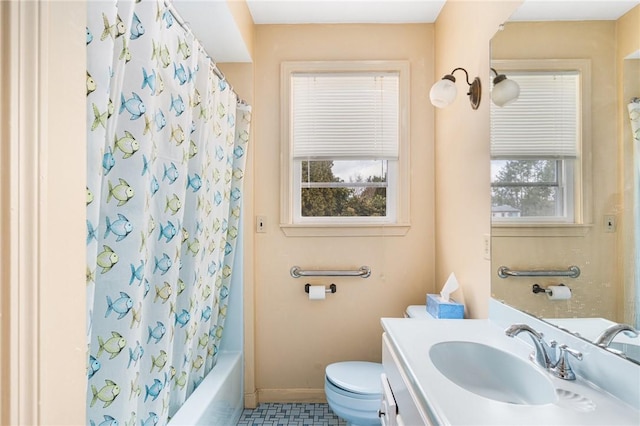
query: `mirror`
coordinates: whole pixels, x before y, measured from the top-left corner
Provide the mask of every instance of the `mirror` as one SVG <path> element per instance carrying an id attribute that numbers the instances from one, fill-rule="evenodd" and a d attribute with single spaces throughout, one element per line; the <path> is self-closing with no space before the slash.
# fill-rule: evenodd
<path id="1" fill-rule="evenodd" d="M 492 238 L 491 243 L 492 297 L 525 312 L 546 320 L 592 341 L 611 323 L 627 323 L 639 328 L 636 298 L 640 292 L 635 283 L 634 235 L 636 227 L 632 204 L 634 185 L 633 139 L 627 105 L 633 97 L 640 97 L 640 59 L 632 54 L 640 48 L 640 30 L 622 31 L 617 19 L 585 21 L 509 21 L 491 40 L 491 67 L 511 79 L 523 78 L 520 99 L 500 110 L 492 104 L 492 139 L 505 130 L 500 121 L 507 109 L 524 101 L 530 86 L 525 80 L 531 75 L 554 73 L 552 80 L 564 79 L 565 74 L 576 74 L 578 95 L 575 132 L 579 141 L 575 158 L 570 152 L 561 159 L 527 154 L 517 160 L 518 152 L 492 158 Z M 565 270 L 574 265 L 580 269 L 579 277 L 545 276 L 500 278 L 497 270 L 502 266 L 518 271 Z M 571 298 L 564 300 L 551 300 L 545 291 L 533 293 L 534 283 L 544 290 L 561 284 L 571 289 Z M 629 338 L 621 334 L 614 340 L 637 346 L 640 350 L 640 338 Z M 635 45 L 623 66 L 617 52 Z M 640 17 L 640 6 L 636 4 L 631 12 Z M 526 115 L 535 114 L 535 107 L 527 106 Z"/>

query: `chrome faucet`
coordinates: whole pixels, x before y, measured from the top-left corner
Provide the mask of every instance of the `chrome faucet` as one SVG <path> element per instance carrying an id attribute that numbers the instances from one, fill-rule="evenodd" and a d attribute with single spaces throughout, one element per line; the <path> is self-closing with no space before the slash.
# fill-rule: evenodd
<path id="1" fill-rule="evenodd" d="M 532 354 L 532 358 L 537 364 L 546 369 L 549 369 L 556 365 L 556 358 L 555 353 L 556 341 L 551 341 L 548 345 L 543 338 L 543 334 L 536 331 L 526 324 L 514 324 L 505 330 L 505 334 L 510 337 L 514 337 L 523 332 L 527 332 L 534 344 L 535 350 Z"/>
<path id="2" fill-rule="evenodd" d="M 531 354 L 531 359 L 556 377 L 567 380 L 575 380 L 575 374 L 570 365 L 568 356 L 571 355 L 581 361 L 583 356 L 581 352 L 574 350 L 563 344 L 558 346 L 557 342 L 552 340 L 547 344 L 543 338 L 543 334 L 536 331 L 526 324 L 514 324 L 505 330 L 505 334 L 510 337 L 514 337 L 522 332 L 527 332 L 534 344 L 535 348 L 535 352 Z M 556 359 L 556 345 L 560 352 Z"/>
<path id="3" fill-rule="evenodd" d="M 570 365 L 568 356 L 571 355 L 577 359 L 582 360 L 583 356 L 581 352 L 574 350 L 570 348 L 567 345 L 563 344 L 559 345 L 559 349 L 560 353 L 556 365 L 550 368 L 551 373 L 558 377 L 562 379 L 569 380 L 575 380 L 575 374 L 572 369 Z"/>
<path id="4" fill-rule="evenodd" d="M 639 333 L 638 331 L 629 325 L 625 324 L 613 324 L 603 331 L 600 335 L 594 342 L 597 345 L 604 348 L 607 348 L 618 334 L 622 332 L 629 337 L 638 337 Z"/>

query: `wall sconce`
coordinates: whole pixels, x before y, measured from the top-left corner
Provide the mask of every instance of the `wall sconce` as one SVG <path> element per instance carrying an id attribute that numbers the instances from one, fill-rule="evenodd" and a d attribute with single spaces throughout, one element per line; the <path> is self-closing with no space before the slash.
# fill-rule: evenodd
<path id="1" fill-rule="evenodd" d="M 480 104 L 481 96 L 481 83 L 479 78 L 477 76 L 470 84 L 468 72 L 463 68 L 455 68 L 451 73 L 446 75 L 439 81 L 434 84 L 430 91 L 430 99 L 432 104 L 439 108 L 443 108 L 451 104 L 455 99 L 457 95 L 457 89 L 455 85 L 455 80 L 453 73 L 459 70 L 463 70 L 466 76 L 466 81 L 469 86 L 469 90 L 467 94 L 469 96 L 472 109 L 476 110 Z"/>
<path id="2" fill-rule="evenodd" d="M 508 79 L 504 74 L 499 74 L 495 69 L 491 68 L 491 70 L 496 76 L 493 80 L 493 88 L 491 93 L 491 97 L 494 104 L 500 107 L 502 107 L 517 100 L 521 89 L 516 81 Z"/>

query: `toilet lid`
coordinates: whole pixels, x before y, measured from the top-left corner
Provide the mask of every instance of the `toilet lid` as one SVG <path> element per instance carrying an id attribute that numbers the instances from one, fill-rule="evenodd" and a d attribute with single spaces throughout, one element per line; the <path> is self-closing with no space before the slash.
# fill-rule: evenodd
<path id="1" fill-rule="evenodd" d="M 348 361 L 331 364 L 326 367 L 326 375 L 329 380 L 337 386 L 348 391 L 360 394 L 382 394 L 382 388 L 380 376 L 383 371 L 382 364 L 362 361 Z"/>

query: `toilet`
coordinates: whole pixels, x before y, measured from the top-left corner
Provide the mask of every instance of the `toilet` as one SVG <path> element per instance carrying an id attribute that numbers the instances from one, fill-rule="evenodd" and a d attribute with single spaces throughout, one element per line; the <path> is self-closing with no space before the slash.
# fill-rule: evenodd
<path id="1" fill-rule="evenodd" d="M 382 397 L 382 388 L 380 376 L 383 372 L 383 366 L 379 363 L 360 361 L 344 361 L 328 365 L 325 370 L 325 393 L 327 401 L 331 409 L 336 415 L 345 420 L 349 426 L 377 426 L 381 424 L 378 414 Z M 411 305 L 406 310 L 404 316 L 408 318 L 419 319 L 434 319 L 427 313 L 425 305 Z"/>

